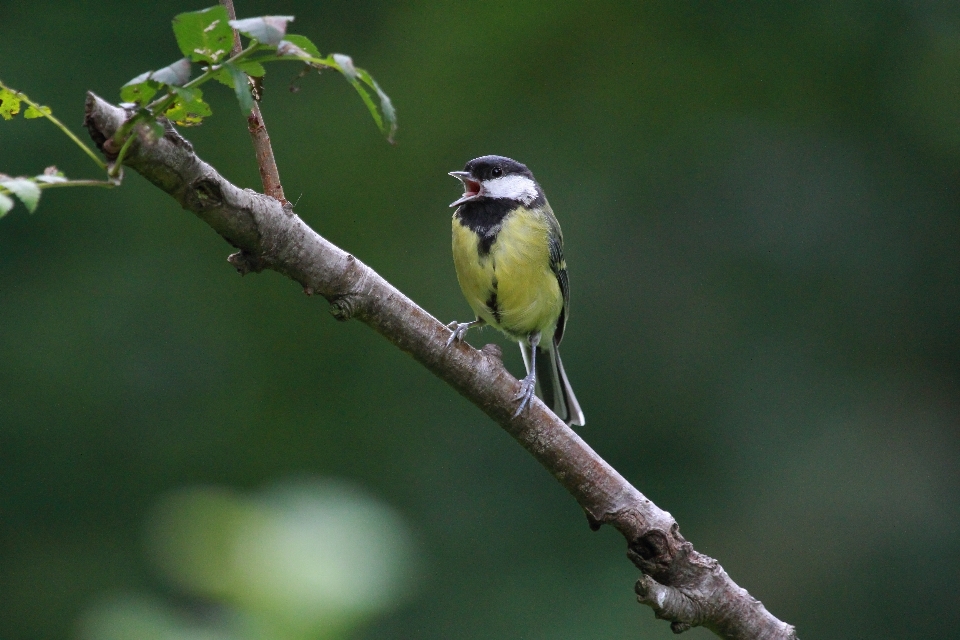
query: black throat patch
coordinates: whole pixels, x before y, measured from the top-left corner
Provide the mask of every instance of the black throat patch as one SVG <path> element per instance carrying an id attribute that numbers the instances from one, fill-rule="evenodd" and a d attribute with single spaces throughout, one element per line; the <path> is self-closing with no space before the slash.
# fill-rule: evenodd
<path id="1" fill-rule="evenodd" d="M 481 257 L 488 255 L 492 245 L 495 241 L 500 230 L 503 219 L 512 211 L 520 206 L 516 201 L 505 199 L 495 199 L 483 198 L 478 200 L 465 203 L 458 208 L 455 215 L 462 225 L 470 229 L 479 236 L 478 250 Z"/>

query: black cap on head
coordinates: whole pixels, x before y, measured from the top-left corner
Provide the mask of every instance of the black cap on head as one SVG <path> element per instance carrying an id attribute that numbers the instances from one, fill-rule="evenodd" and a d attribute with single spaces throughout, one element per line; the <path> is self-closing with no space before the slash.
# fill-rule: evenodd
<path id="1" fill-rule="evenodd" d="M 515 174 L 522 175 L 535 180 L 533 175 L 526 165 L 506 157 L 494 155 L 488 155 L 476 158 L 466 163 L 464 171 L 469 172 L 475 179 L 482 181 Z"/>

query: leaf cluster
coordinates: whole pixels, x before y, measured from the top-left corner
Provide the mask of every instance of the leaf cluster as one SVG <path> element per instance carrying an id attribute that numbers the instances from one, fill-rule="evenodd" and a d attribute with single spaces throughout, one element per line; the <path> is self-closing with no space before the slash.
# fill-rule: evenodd
<path id="1" fill-rule="evenodd" d="M 351 58 L 342 54 L 321 55 L 317 47 L 305 36 L 286 33 L 293 16 L 265 16 L 231 21 L 225 8 L 219 5 L 207 9 L 179 14 L 173 19 L 173 31 L 184 58 L 158 70 L 144 72 L 121 87 L 121 98 L 134 113 L 108 142 L 116 156 L 109 165 L 56 118 L 49 107 L 34 102 L 25 94 L 0 83 L 0 119 L 9 120 L 22 113 L 26 119 L 45 118 L 56 126 L 88 155 L 107 175 L 105 180 L 70 180 L 51 165 L 41 175 L 12 177 L 0 172 L 0 217 L 7 215 L 18 198 L 31 213 L 36 209 L 42 189 L 69 186 L 115 187 L 121 183 L 123 158 L 134 139 L 159 139 L 164 133 L 163 117 L 181 126 L 198 125 L 213 113 L 199 86 L 213 79 L 233 89 L 243 113 L 249 114 L 259 96 L 260 79 L 266 74 L 264 63 L 292 61 L 306 65 L 305 70 L 336 69 L 356 90 L 381 131 L 392 144 L 397 126 L 395 110 L 389 98 L 366 70 L 355 67 Z M 246 47 L 234 49 L 234 29 L 246 38 Z M 203 73 L 191 80 L 194 63 L 201 67 Z"/>
<path id="2" fill-rule="evenodd" d="M 23 102 L 27 102 L 28 106 L 23 115 L 25 119 L 33 119 L 43 117 L 52 113 L 50 107 L 38 105 L 29 100 L 26 95 L 0 84 L 0 117 L 6 120 L 10 120 L 15 116 L 20 113 Z"/>
<path id="3" fill-rule="evenodd" d="M 43 173 L 32 177 L 21 176 L 13 177 L 0 173 L 0 218 L 6 215 L 15 205 L 14 197 L 20 200 L 31 214 L 37 207 L 43 189 L 55 187 L 72 186 L 116 186 L 116 181 L 78 180 L 69 180 L 54 165 L 45 169 Z M 20 113 L 24 104 L 28 105 L 23 112 L 24 118 L 29 119 L 45 118 L 58 127 L 87 153 L 103 170 L 107 166 L 84 144 L 52 114 L 52 110 L 31 100 L 26 94 L 11 88 L 0 82 L 0 117 L 6 120 L 11 120 Z"/>
<path id="4" fill-rule="evenodd" d="M 121 88 L 121 99 L 141 109 L 135 121 L 154 121 L 161 115 L 181 126 L 197 125 L 213 113 L 199 86 L 210 80 L 215 80 L 233 89 L 243 114 L 250 113 L 256 98 L 254 89 L 266 72 L 263 64 L 281 61 L 301 62 L 316 70 L 333 69 L 341 73 L 357 91 L 381 132 L 392 142 L 397 128 L 395 110 L 389 98 L 367 71 L 355 67 L 350 57 L 342 54 L 321 55 L 317 47 L 305 36 L 286 33 L 293 16 L 266 16 L 230 21 L 225 8 L 219 5 L 202 10 L 178 14 L 173 21 L 173 29 L 179 48 L 185 57 L 161 69 L 140 74 Z M 233 42 L 233 28 L 245 37 L 248 43 L 239 52 L 231 53 Z M 190 81 L 193 63 L 200 65 L 204 73 Z M 117 134 L 127 137 L 134 122 Z"/>

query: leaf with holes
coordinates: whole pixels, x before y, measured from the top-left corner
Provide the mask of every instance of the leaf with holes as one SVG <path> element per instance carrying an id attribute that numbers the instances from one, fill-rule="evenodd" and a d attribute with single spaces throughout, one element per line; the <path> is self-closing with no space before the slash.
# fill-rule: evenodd
<path id="1" fill-rule="evenodd" d="M 183 54 L 195 62 L 216 63 L 225 57 L 231 50 L 233 43 L 233 34 L 229 24 L 229 17 L 225 8 L 219 5 L 204 10 L 179 14 L 173 19 L 173 28 L 178 45 Z"/>
<path id="2" fill-rule="evenodd" d="M 6 120 L 9 120 L 19 113 L 21 105 L 21 99 L 18 93 L 9 90 L 5 88 L 0 88 L 0 117 Z"/>
<path id="3" fill-rule="evenodd" d="M 134 103 L 140 105 L 146 105 L 156 95 L 163 85 L 157 81 L 149 79 L 150 71 L 135 78 L 122 87 L 120 93 L 121 99 L 125 102 Z M 144 79 L 138 82 L 142 78 Z"/>
<path id="4" fill-rule="evenodd" d="M 210 107 L 202 98 L 202 91 L 198 88 L 187 89 L 180 87 L 170 87 L 177 97 L 176 102 L 163 114 L 174 123 L 184 126 L 192 126 L 199 125 L 206 116 L 213 115 Z"/>

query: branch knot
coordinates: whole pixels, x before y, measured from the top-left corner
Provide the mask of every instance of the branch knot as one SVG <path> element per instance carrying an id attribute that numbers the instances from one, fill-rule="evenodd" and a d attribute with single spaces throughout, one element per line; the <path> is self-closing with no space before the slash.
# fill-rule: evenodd
<path id="1" fill-rule="evenodd" d="M 643 575 L 636 583 L 635 588 L 638 602 L 650 606 L 654 611 L 657 618 L 671 621 L 671 628 L 674 633 L 681 633 L 693 627 L 702 624 L 704 620 L 703 609 L 696 598 L 687 593 L 686 590 L 663 585 L 647 575 Z"/>
<path id="2" fill-rule="evenodd" d="M 242 250 L 229 256 L 227 260 L 230 264 L 234 266 L 239 274 L 243 276 L 249 273 L 260 273 L 268 266 L 266 261 L 262 257 L 256 256 Z"/>
<path id="3" fill-rule="evenodd" d="M 351 319 L 359 305 L 359 301 L 356 295 L 352 294 L 346 294 L 334 298 L 331 302 L 330 312 L 336 320 L 343 322 Z"/>
<path id="4" fill-rule="evenodd" d="M 194 208 L 199 211 L 206 211 L 220 207 L 223 203 L 223 196 L 221 188 L 217 181 L 206 177 L 202 177 L 191 184 L 188 191 L 188 197 L 190 197 Z"/>

